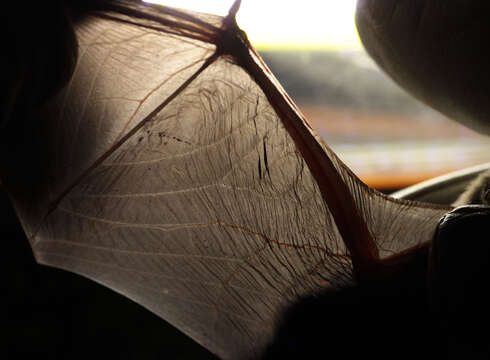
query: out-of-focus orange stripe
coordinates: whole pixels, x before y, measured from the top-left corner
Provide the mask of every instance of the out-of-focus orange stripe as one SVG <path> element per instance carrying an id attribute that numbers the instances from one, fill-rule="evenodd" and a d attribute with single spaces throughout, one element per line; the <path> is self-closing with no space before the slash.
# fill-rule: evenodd
<path id="1" fill-rule="evenodd" d="M 376 189 L 400 189 L 444 174 L 458 169 L 449 169 L 442 171 L 427 172 L 416 174 L 394 174 L 386 175 L 368 174 L 359 176 L 361 180 L 369 186 Z"/>

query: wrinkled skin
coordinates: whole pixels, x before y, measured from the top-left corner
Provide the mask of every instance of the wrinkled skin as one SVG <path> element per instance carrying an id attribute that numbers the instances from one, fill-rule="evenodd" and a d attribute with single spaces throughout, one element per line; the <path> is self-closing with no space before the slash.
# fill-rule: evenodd
<path id="1" fill-rule="evenodd" d="M 452 1 L 434 0 L 358 0 L 356 21 L 360 36 L 366 49 L 379 65 L 396 81 L 419 99 L 452 118 L 482 133 L 490 134 L 490 72 L 486 70 L 490 60 L 490 47 L 486 46 L 490 33 L 488 22 L 490 3 L 482 0 L 457 0 Z M 41 104 L 67 82 L 75 64 L 77 47 L 71 23 L 83 14 L 84 8 L 102 6 L 103 1 L 50 1 L 32 5 L 32 11 L 22 11 L 22 3 L 6 2 L 4 14 L 14 14 L 1 22 L 1 32 L 5 49 L 1 58 L 0 71 L 3 86 L 0 94 L 1 120 L 0 136 L 9 133 L 8 129 L 22 131 L 30 128 L 21 119 L 26 118 L 25 113 L 36 112 Z M 2 136 L 2 143 L 8 142 L 10 137 Z"/>
<path id="2" fill-rule="evenodd" d="M 486 46 L 490 33 L 488 18 L 490 2 L 482 0 L 358 0 L 356 20 L 360 36 L 368 52 L 387 73 L 416 97 L 450 117 L 482 133 L 490 134 L 490 73 L 487 69 L 490 59 L 490 46 Z M 71 75 L 76 58 L 76 42 L 72 27 L 73 20 L 81 16 L 85 8 L 103 5 L 103 1 L 63 1 L 59 0 L 30 4 L 30 12 L 23 11 L 24 4 L 16 2 L 6 2 L 3 14 L 9 14 L 0 24 L 0 31 L 5 49 L 0 60 L 0 74 L 3 85 L 0 95 L 1 134 L 7 134 L 6 126 L 15 122 L 15 128 L 25 129 L 29 127 L 20 124 L 23 113 L 37 110 L 42 103 L 65 84 Z M 4 137 L 2 143 L 9 139 Z"/>
<path id="3" fill-rule="evenodd" d="M 489 35 L 488 18 L 490 7 L 489 1 L 461 0 L 446 1 L 442 0 L 358 0 L 357 23 L 359 32 L 368 52 L 389 75 L 418 98 L 447 115 L 483 133 L 490 134 L 490 73 L 486 70 L 490 60 L 490 47 L 485 45 Z M 16 132 L 35 132 L 35 125 L 27 121 L 42 108 L 42 104 L 69 81 L 76 57 L 76 41 L 71 24 L 80 13 L 76 11 L 70 14 L 71 9 L 56 1 L 39 3 L 27 18 L 21 4 L 9 4 L 6 13 L 18 14 L 18 18 L 2 23 L 2 33 L 7 49 L 1 59 L 1 74 L 4 85 L 0 94 L 2 163 L 0 176 L 5 180 L 5 169 L 13 164 L 5 165 L 12 153 L 23 147 L 12 134 Z M 7 182 L 10 191 L 15 191 L 14 185 Z M 30 138 L 24 134 L 21 138 L 28 142 Z M 47 38 L 52 40 L 46 43 L 42 40 Z M 14 184 L 21 188 L 22 184 Z"/>
<path id="4" fill-rule="evenodd" d="M 490 73 L 487 68 L 490 63 L 490 47 L 487 42 L 490 35 L 489 17 L 490 1 L 480 0 L 358 0 L 356 22 L 361 39 L 366 49 L 382 69 L 386 71 L 393 79 L 419 99 L 453 119 L 481 133 L 490 134 Z"/>
<path id="5" fill-rule="evenodd" d="M 453 119 L 483 134 L 490 135 L 490 49 L 488 45 L 490 2 L 482 0 L 398 0 L 358 0 L 356 19 L 359 34 L 366 49 L 380 67 L 390 75 L 393 79 L 419 99 Z M 438 234 L 432 244 L 429 262 L 429 294 L 433 312 L 440 323 L 440 331 L 446 334 L 449 358 L 488 358 L 488 332 L 478 325 L 488 323 L 488 298 L 481 294 L 490 272 L 489 264 L 490 254 L 487 244 L 486 227 L 488 223 L 489 207 L 460 207 L 441 221 Z M 457 204 L 468 203 L 467 199 Z"/>

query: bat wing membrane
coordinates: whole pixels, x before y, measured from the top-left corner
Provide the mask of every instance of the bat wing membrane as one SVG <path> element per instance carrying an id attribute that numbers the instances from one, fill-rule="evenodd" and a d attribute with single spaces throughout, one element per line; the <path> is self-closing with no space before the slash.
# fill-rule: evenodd
<path id="1" fill-rule="evenodd" d="M 425 206 L 388 198 L 363 185 L 314 134 L 243 38 L 235 38 L 242 45 L 223 50 L 221 41 L 231 31 L 226 27 L 228 19 L 157 7 L 144 7 L 122 3 L 113 11 L 92 14 L 76 27 L 80 45 L 78 65 L 71 82 L 49 106 L 41 132 L 47 147 L 37 149 L 42 155 L 27 161 L 43 163 L 25 165 L 33 169 L 43 168 L 40 184 L 26 197 L 12 197 L 38 262 L 76 272 L 107 286 L 151 310 L 224 359 L 256 358 L 270 339 L 281 311 L 301 296 L 355 282 L 354 263 L 339 223 L 350 223 L 342 211 L 334 211 L 330 198 L 346 198 L 347 207 L 367 229 L 381 260 L 429 241 L 440 217 L 448 209 Z M 335 176 L 343 183 L 341 190 L 333 189 L 322 178 Z M 333 169 L 335 174 L 321 171 L 326 167 Z"/>

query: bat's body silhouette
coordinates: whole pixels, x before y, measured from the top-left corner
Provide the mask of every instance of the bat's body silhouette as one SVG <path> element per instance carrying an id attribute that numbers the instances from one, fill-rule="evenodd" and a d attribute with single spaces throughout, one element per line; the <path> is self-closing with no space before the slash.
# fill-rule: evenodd
<path id="1" fill-rule="evenodd" d="M 68 84 L 44 108 L 35 131 L 36 141 L 22 142 L 32 151 L 23 159 L 24 148 L 17 158 L 20 165 L 11 168 L 5 182 L 38 262 L 75 272 L 105 285 L 148 308 L 221 357 L 232 359 L 259 357 L 271 339 L 282 312 L 299 298 L 389 276 L 427 250 L 441 216 L 451 208 L 426 205 L 389 198 L 365 186 L 319 139 L 238 28 L 234 18 L 239 2 L 223 17 L 121 1 L 108 4 L 104 10 L 93 11 L 76 23 L 75 30 L 79 45 L 77 65 Z"/>

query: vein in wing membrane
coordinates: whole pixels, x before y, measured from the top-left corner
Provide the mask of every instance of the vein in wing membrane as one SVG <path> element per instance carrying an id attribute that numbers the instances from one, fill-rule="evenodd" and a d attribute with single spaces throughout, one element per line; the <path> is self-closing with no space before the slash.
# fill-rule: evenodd
<path id="1" fill-rule="evenodd" d="M 403 251 L 429 243 L 435 231 L 440 218 L 447 212 L 451 210 L 451 207 L 433 204 L 426 204 L 392 198 L 364 185 L 338 158 L 329 148 L 325 147 L 329 157 L 333 163 L 353 197 L 358 210 L 365 222 L 376 243 L 380 258 L 383 259 Z"/>
<path id="2" fill-rule="evenodd" d="M 102 283 L 141 303 L 224 358 L 235 358 L 259 351 L 271 335 L 278 313 L 298 296 L 323 288 L 349 282 L 350 265 L 345 248 L 313 178 L 291 139 L 260 89 L 245 71 L 223 56 L 202 73 L 177 97 L 149 121 L 69 193 L 49 217 L 39 233 L 35 249 L 40 262 L 70 269 Z"/>
<path id="3" fill-rule="evenodd" d="M 86 24 L 79 27 L 77 33 L 80 45 L 78 65 L 70 84 L 60 98 L 61 102 L 58 127 L 56 156 L 57 172 L 65 171 L 69 173 L 77 172 L 73 165 L 88 164 L 129 131 L 161 102 L 176 90 L 202 63 L 215 48 L 211 45 L 192 40 L 187 42 L 149 30 L 111 21 L 92 21 L 88 20 Z M 91 149 L 95 156 L 80 151 L 76 145 Z M 94 145 L 88 148 L 87 143 Z M 77 92 L 75 97 L 71 92 Z M 111 120 L 118 117 L 118 121 Z M 67 154 L 66 149 L 71 149 Z"/>
<path id="4" fill-rule="evenodd" d="M 10 193 L 39 262 L 76 272 L 101 283 L 145 306 L 226 360 L 257 357 L 271 337 L 281 311 L 301 296 L 353 282 L 353 263 L 335 222 L 356 240 L 359 223 L 366 226 L 381 259 L 430 240 L 439 216 L 449 210 L 390 199 L 368 188 L 357 179 L 311 131 L 238 30 L 230 28 L 231 20 L 123 2 L 120 12 L 92 15 L 76 28 L 80 46 L 78 65 L 70 83 L 51 105 L 52 112 L 41 123 L 40 142 L 31 145 L 28 158 L 17 161 L 22 165 L 9 172 L 13 182 L 23 179 L 24 190 Z"/>
<path id="5" fill-rule="evenodd" d="M 46 118 L 32 122 L 42 127 L 37 131 L 39 143 L 25 142 L 30 149 L 24 150 L 18 158 L 18 163 L 24 165 L 18 170 L 13 168 L 9 173 L 12 183 L 27 183 L 25 188 L 30 188 L 29 199 L 14 199 L 18 213 L 28 237 L 32 237 L 52 203 L 86 170 L 113 147 L 116 142 L 124 136 L 178 89 L 215 51 L 215 45 L 198 40 L 181 38 L 149 29 L 111 20 L 102 20 L 96 16 L 89 16 L 76 28 L 79 47 L 78 62 L 74 73 L 68 85 L 49 105 Z M 21 195 L 27 192 L 22 188 Z"/>

